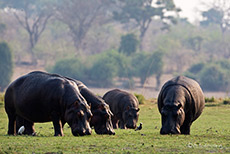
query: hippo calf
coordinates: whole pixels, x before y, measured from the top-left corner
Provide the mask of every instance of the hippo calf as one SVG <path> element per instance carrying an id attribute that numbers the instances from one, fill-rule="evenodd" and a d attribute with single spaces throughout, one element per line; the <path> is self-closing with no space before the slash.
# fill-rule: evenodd
<path id="1" fill-rule="evenodd" d="M 194 121 L 200 116 L 205 106 L 205 101 L 203 92 L 199 85 L 195 80 L 183 76 L 179 76 L 170 80 L 164 84 L 158 96 L 158 108 L 161 115 L 162 127 L 160 131 L 160 134 L 190 134 L 190 128 L 193 122 Z"/>
<path id="2" fill-rule="evenodd" d="M 78 87 L 76 83 L 61 76 L 54 74 L 50 74 L 43 72 L 32 72 L 17 79 L 9 85 L 6 91 L 5 96 L 5 110 L 8 116 L 9 121 L 8 128 L 8 135 L 14 135 L 22 125 L 25 129 L 24 134 L 32 135 L 35 133 L 34 126 L 34 122 L 47 122 L 52 121 L 54 126 L 55 136 L 63 136 L 63 125 L 67 122 L 71 128 L 73 136 L 84 135 L 90 135 L 92 131 L 89 124 L 92 114 L 89 106 L 84 98 L 80 93 Z M 15 121 L 18 123 L 15 126 Z"/>
<path id="3" fill-rule="evenodd" d="M 117 89 L 113 89 L 115 90 L 108 91 L 103 97 L 103 98 L 108 105 L 109 105 L 111 110 L 114 115 L 112 118 L 113 128 L 117 129 L 118 128 L 118 124 L 119 122 L 119 127 L 123 129 L 128 128 L 135 129 L 138 120 L 139 114 L 139 103 L 136 97 L 128 92 Z"/>

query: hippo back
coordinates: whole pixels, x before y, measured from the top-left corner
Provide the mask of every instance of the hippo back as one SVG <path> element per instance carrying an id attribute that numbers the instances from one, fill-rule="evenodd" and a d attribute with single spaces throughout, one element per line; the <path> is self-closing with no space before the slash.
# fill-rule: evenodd
<path id="1" fill-rule="evenodd" d="M 170 80 L 164 84 L 159 94 L 158 99 L 158 108 L 160 112 L 164 104 L 163 103 L 163 93 L 169 88 L 174 86 L 178 86 L 178 85 L 183 87 L 189 92 L 192 101 L 190 102 L 192 107 L 193 117 L 193 121 L 197 119 L 200 115 L 202 112 L 205 105 L 204 95 L 202 90 L 200 86 L 195 80 L 183 76 L 179 76 Z"/>

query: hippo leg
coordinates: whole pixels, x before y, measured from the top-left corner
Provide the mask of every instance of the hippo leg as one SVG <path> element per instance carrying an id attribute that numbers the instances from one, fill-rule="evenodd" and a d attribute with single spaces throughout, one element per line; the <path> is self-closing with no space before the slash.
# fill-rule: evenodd
<path id="1" fill-rule="evenodd" d="M 190 128 L 191 124 L 189 123 L 190 124 L 185 123 L 181 126 L 180 131 L 181 129 L 181 134 L 189 135 L 190 133 Z"/>
<path id="2" fill-rule="evenodd" d="M 15 135 L 15 131 L 16 119 L 16 115 L 14 114 L 9 114 L 8 112 L 8 117 L 9 121 L 8 126 L 8 135 Z"/>
<path id="3" fill-rule="evenodd" d="M 16 121 L 16 113 L 14 108 L 5 107 L 5 110 L 7 114 L 9 122 L 8 123 L 8 135 L 15 135 Z"/>
<path id="4" fill-rule="evenodd" d="M 19 116 L 17 116 L 16 119 L 16 132 L 18 132 L 19 128 L 22 126 L 26 127 L 25 128 L 25 132 L 24 130 L 23 134 L 28 135 L 33 135 L 33 136 L 37 134 L 35 134 L 34 123 L 23 118 Z"/>
<path id="5" fill-rule="evenodd" d="M 61 119 L 62 129 L 63 129 L 66 122 L 63 118 Z"/>
<path id="6" fill-rule="evenodd" d="M 118 128 L 118 124 L 119 120 L 115 117 L 113 117 L 112 120 L 113 128 L 116 129 Z"/>
<path id="7" fill-rule="evenodd" d="M 59 118 L 58 114 L 54 113 L 51 114 L 51 115 L 53 123 L 54 129 L 54 136 L 63 136 L 64 135 L 63 132 L 61 120 Z"/>
<path id="8" fill-rule="evenodd" d="M 126 129 L 126 127 L 124 121 L 121 119 L 119 122 L 119 127 L 122 129 Z"/>

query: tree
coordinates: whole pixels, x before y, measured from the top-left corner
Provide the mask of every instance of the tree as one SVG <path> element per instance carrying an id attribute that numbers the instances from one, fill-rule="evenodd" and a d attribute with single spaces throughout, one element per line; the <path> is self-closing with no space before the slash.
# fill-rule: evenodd
<path id="1" fill-rule="evenodd" d="M 203 11 L 202 13 L 203 19 L 204 17 L 203 21 L 200 22 L 201 25 L 206 26 L 211 24 L 215 24 L 219 25 L 220 28 L 223 35 L 230 27 L 230 2 L 227 0 L 214 0 L 213 3 L 209 4 L 205 4 L 210 8 L 206 11 Z"/>
<path id="2" fill-rule="evenodd" d="M 119 50 L 119 52 L 121 52 L 127 55 L 129 55 L 136 52 L 138 43 L 138 41 L 136 37 L 132 32 L 131 34 L 127 34 L 121 37 L 120 45 Z"/>
<path id="3" fill-rule="evenodd" d="M 26 30 L 29 35 L 29 51 L 31 55 L 32 60 L 32 64 L 37 64 L 37 60 L 36 56 L 34 52 L 35 45 L 36 45 L 41 35 L 45 29 L 48 21 L 51 17 L 52 16 L 53 0 L 38 0 L 34 1 L 28 0 L 19 0 L 21 1 L 15 0 L 6 0 L 8 1 L 2 0 L 4 1 L 0 3 L 2 8 L 9 7 L 13 13 L 17 20 L 20 25 Z"/>
<path id="4" fill-rule="evenodd" d="M 2 92 L 4 90 L 11 80 L 12 75 L 13 71 L 13 66 L 12 53 L 7 43 L 3 42 L 1 42 L 0 45 L 0 74 L 1 72 L 0 79 L 0 92 Z"/>
<path id="5" fill-rule="evenodd" d="M 146 79 L 152 75 L 155 74 L 157 83 L 156 85 L 156 89 L 158 89 L 160 85 L 160 79 L 163 72 L 163 53 L 158 51 L 151 54 L 143 52 L 141 53 L 137 53 L 132 59 L 131 66 L 132 64 L 132 70 L 131 68 L 132 75 L 140 78 L 140 83 L 141 81 L 142 86 L 144 86 Z"/>
<path id="6" fill-rule="evenodd" d="M 111 3 L 112 3 L 112 1 L 106 0 L 69 0 L 64 2 L 64 4 L 61 3 L 57 8 L 58 12 L 57 18 L 67 25 L 68 25 L 75 47 L 79 50 L 82 48 L 83 40 L 85 37 L 90 28 L 97 22 L 104 22 L 106 21 L 102 21 L 101 16 L 105 17 L 107 13 L 106 11 Z M 99 24 L 103 24 L 101 23 L 96 23 Z"/>
<path id="7" fill-rule="evenodd" d="M 118 0 L 117 4 L 120 5 L 120 11 L 115 11 L 114 14 L 114 19 L 119 21 L 122 23 L 127 23 L 131 21 L 134 21 L 140 32 L 140 37 L 139 35 L 140 43 L 140 50 L 142 50 L 142 45 L 143 39 L 148 28 L 152 20 L 156 18 L 156 17 L 160 18 L 164 25 L 165 26 L 161 28 L 164 29 L 168 29 L 171 23 L 175 24 L 176 22 L 175 18 L 171 15 L 167 15 L 167 12 L 170 11 L 178 12 L 181 10 L 177 8 L 176 8 L 174 4 L 173 0 L 157 0 L 157 2 L 153 5 L 154 1 L 152 0 Z"/>

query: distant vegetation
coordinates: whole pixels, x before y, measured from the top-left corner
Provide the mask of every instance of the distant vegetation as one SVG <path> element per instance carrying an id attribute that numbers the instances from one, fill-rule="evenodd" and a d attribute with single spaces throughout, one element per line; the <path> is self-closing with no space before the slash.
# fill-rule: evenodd
<path id="1" fill-rule="evenodd" d="M 204 90 L 213 91 L 229 91 L 230 89 L 230 77 L 229 79 L 230 71 L 230 60 L 220 60 L 214 62 L 214 61 L 210 63 L 199 63 L 191 66 L 185 74 L 186 75 L 200 82 L 201 86 Z"/>
<path id="2" fill-rule="evenodd" d="M 17 0 L 4 1 L 6 0 L 0 0 L 1 15 L 0 22 L 0 32 L 1 36 L 0 41 L 4 41 L 11 46 L 14 62 L 18 65 L 36 65 L 45 68 L 49 71 L 72 77 L 87 82 L 87 85 L 102 87 L 111 87 L 114 83 L 114 79 L 122 80 L 124 87 L 133 87 L 135 82 L 134 78 L 138 78 L 142 87 L 150 76 L 154 76 L 156 80 L 155 88 L 159 90 L 161 78 L 163 74 L 184 74 L 197 80 L 205 91 L 229 91 L 229 63 L 226 59 L 230 58 L 230 43 L 229 9 L 224 9 L 222 2 L 230 3 L 224 0 L 219 3 L 210 4 L 210 9 L 200 12 L 204 19 L 199 25 L 194 25 L 179 16 L 180 9 L 171 1 L 158 0 L 154 6 L 152 0 L 116 0 L 112 1 L 106 0 L 95 0 L 93 6 L 90 1 L 82 1 L 78 0 L 72 1 L 65 0 L 61 1 L 49 0 L 50 1 L 38 0 L 34 1 L 26 0 L 21 0 L 19 4 Z M 168 14 L 167 11 L 174 12 L 175 15 Z"/>
<path id="3" fill-rule="evenodd" d="M 0 77 L 0 92 L 4 91 L 5 89 L 8 85 L 10 83 L 13 71 L 13 64 L 12 53 L 10 48 L 6 42 L 0 42 L 0 72 L 1 72 Z"/>

